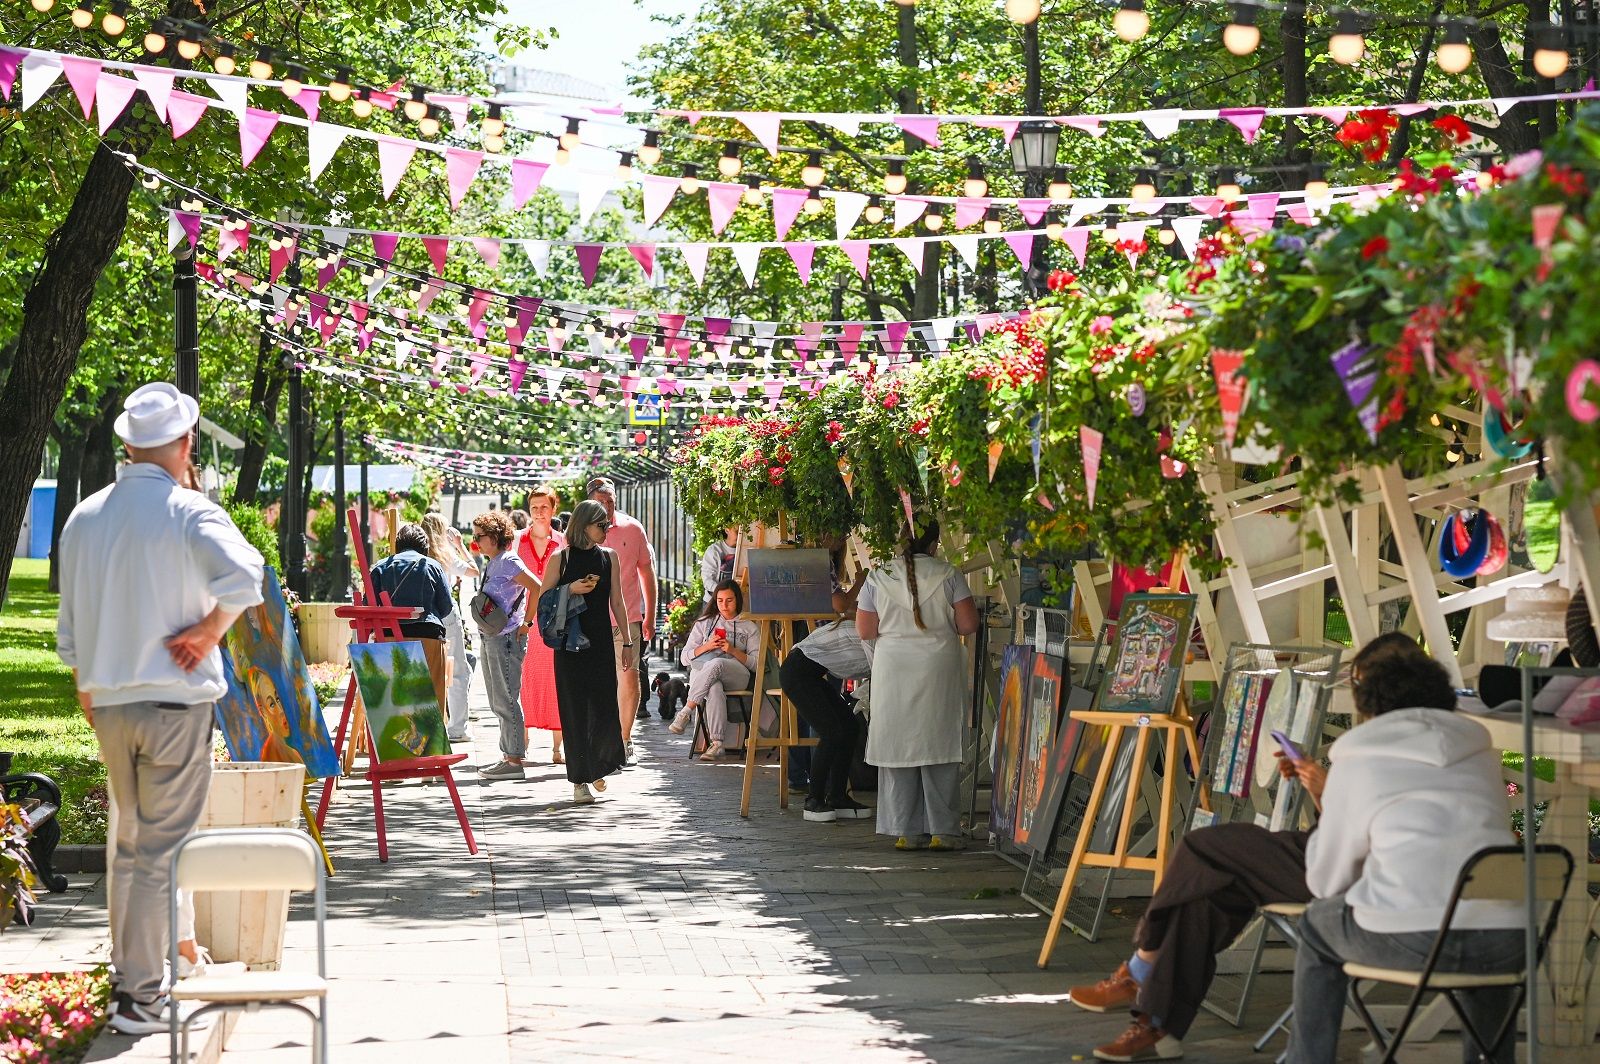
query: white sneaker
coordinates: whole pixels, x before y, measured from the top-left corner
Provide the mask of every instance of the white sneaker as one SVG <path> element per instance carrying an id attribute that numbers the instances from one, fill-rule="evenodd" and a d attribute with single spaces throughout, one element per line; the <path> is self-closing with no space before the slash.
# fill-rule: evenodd
<path id="1" fill-rule="evenodd" d="M 714 761 L 723 757 L 725 753 L 724 744 L 719 741 L 713 741 L 707 749 L 701 755 L 700 760 L 705 761 Z"/>
<path id="2" fill-rule="evenodd" d="M 573 794 L 573 800 L 574 804 L 593 804 L 595 799 L 587 784 L 580 783 L 574 785 Z"/>
<path id="3" fill-rule="evenodd" d="M 684 733 L 693 717 L 693 710 L 687 706 L 678 711 L 669 727 L 669 731 L 678 734 Z"/>
<path id="4" fill-rule="evenodd" d="M 202 976 L 213 977 L 227 977 L 242 974 L 248 971 L 248 966 L 242 962 L 214 962 L 205 946 L 197 946 L 198 962 L 191 962 L 180 954 L 179 958 L 178 973 L 179 980 Z"/>

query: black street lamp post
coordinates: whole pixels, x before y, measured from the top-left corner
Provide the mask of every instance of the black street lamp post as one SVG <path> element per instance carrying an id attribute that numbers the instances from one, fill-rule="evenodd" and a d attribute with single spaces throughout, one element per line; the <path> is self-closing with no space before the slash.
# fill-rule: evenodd
<path id="1" fill-rule="evenodd" d="M 1056 159 L 1059 143 L 1060 129 L 1055 122 L 1036 120 L 1021 123 L 1011 143 L 1013 170 L 1022 177 L 1025 197 L 1032 199 L 1042 198 L 1046 195 L 1049 177 L 1056 167 Z M 1048 241 L 1035 238 L 1024 285 L 1029 294 L 1036 298 L 1045 293 L 1047 267 L 1045 247 Z"/>

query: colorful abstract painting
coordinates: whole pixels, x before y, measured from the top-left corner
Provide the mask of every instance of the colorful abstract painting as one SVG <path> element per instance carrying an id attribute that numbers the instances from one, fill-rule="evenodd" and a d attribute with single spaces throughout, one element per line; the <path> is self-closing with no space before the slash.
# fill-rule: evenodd
<path id="1" fill-rule="evenodd" d="M 228 631 L 221 648 L 228 690 L 215 705 L 215 717 L 233 761 L 300 762 L 313 779 L 339 775 L 339 766 L 277 574 L 267 566 L 263 581 L 264 603 L 245 611 Z"/>
<path id="2" fill-rule="evenodd" d="M 1052 825 L 1042 815 L 1058 721 L 1063 683 L 1064 660 L 1060 655 L 1035 652 L 1031 662 L 1019 773 L 1019 795 L 1013 837 L 1019 848 L 1032 852 L 1042 844 Z"/>
<path id="3" fill-rule="evenodd" d="M 992 753 L 992 787 L 990 811 L 990 831 L 1002 841 L 1013 837 L 1019 794 L 1020 763 L 1027 710 L 1028 677 L 1034 652 L 1031 646 L 1012 644 L 1003 648 L 1000 675 L 1000 700 Z"/>
<path id="4" fill-rule="evenodd" d="M 1122 603 L 1112 660 L 1104 675 L 1097 709 L 1153 714 L 1171 713 L 1183 670 L 1196 608 L 1195 595 L 1153 594 L 1126 595 Z"/>
<path id="5" fill-rule="evenodd" d="M 407 640 L 394 642 L 360 643 L 350 645 L 351 660 L 373 743 L 374 756 L 379 763 L 450 753 L 441 697 L 425 643 L 438 641 Z"/>

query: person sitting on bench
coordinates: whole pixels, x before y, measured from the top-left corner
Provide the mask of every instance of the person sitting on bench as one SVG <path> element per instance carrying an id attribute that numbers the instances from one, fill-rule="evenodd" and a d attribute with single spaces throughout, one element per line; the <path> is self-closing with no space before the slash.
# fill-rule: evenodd
<path id="1" fill-rule="evenodd" d="M 737 583 L 727 580 L 716 585 L 712 598 L 689 633 L 681 658 L 682 664 L 690 670 L 688 700 L 668 729 L 680 735 L 688 726 L 697 707 L 702 707 L 709 740 L 701 760 L 713 761 L 725 754 L 724 735 L 728 725 L 727 692 L 748 689 L 751 682 L 759 643 L 759 629 L 754 622 L 737 618 L 743 608 L 742 591 Z"/>
<path id="2" fill-rule="evenodd" d="M 1306 884 L 1306 851 L 1311 834 L 1303 831 L 1273 831 L 1248 823 L 1231 823 L 1190 831 L 1180 840 L 1133 938 L 1137 951 L 1111 975 L 1095 984 L 1070 988 L 1070 1000 L 1076 1006 L 1096 1013 L 1132 1008 L 1132 1023 L 1119 1038 L 1094 1050 L 1096 1059 L 1111 1061 L 1167 1060 L 1182 1057 L 1181 1040 L 1198 1014 L 1216 971 L 1216 954 L 1235 940 L 1264 904 L 1309 902 L 1312 895 Z M 1388 633 L 1366 645 L 1355 657 L 1351 673 L 1356 676 L 1386 660 L 1413 668 L 1433 663 L 1413 638 L 1400 633 Z M 1294 763 L 1283 758 L 1278 766 L 1285 777 L 1297 777 L 1315 801 L 1321 794 L 1326 771 L 1309 759 Z"/>

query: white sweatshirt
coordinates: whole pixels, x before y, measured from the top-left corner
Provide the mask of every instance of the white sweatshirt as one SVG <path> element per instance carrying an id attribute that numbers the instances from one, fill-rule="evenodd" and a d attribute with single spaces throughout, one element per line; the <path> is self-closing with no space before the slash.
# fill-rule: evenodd
<path id="1" fill-rule="evenodd" d="M 1352 729 L 1333 744 L 1319 827 L 1312 835 L 1307 850 L 1307 887 L 1318 898 L 1344 894 L 1358 925 L 1371 932 L 1393 933 L 1437 930 L 1459 871 L 1468 858 L 1484 847 L 1514 843 L 1499 756 L 1483 727 L 1460 713 L 1422 708 L 1389 712 Z M 1466 901 L 1458 909 L 1452 926 L 1475 929 L 1516 928 L 1524 925 L 1524 910 L 1516 903 Z"/>

